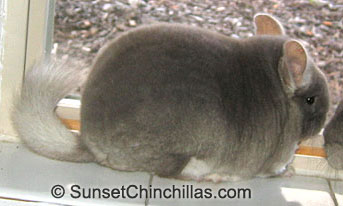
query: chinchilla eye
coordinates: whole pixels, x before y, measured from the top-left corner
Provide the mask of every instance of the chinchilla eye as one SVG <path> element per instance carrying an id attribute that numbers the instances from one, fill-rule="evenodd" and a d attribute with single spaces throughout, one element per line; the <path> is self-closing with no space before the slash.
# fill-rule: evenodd
<path id="1" fill-rule="evenodd" d="M 310 105 L 312 105 L 315 101 L 316 98 L 313 96 L 311 97 L 307 97 L 306 99 L 306 103 Z"/>

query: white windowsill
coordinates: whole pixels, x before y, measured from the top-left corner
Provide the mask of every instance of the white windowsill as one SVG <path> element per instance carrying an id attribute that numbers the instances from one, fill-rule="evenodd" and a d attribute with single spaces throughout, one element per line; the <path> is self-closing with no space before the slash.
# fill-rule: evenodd
<path id="1" fill-rule="evenodd" d="M 335 205 L 330 195 L 330 188 L 326 179 L 298 176 L 279 178 L 267 178 L 269 179 L 258 178 L 251 180 L 233 183 L 229 182 L 219 184 L 188 182 L 176 180 L 153 177 L 152 182 L 152 186 L 156 188 L 168 188 L 174 185 L 180 189 L 184 185 L 192 185 L 196 188 L 211 188 L 214 192 L 221 188 L 247 188 L 251 189 L 252 195 L 252 199 L 229 199 L 221 200 L 217 199 L 207 200 L 173 199 L 174 200 L 158 199 L 150 199 L 148 203 L 143 199 L 130 200 L 126 199 L 73 199 L 68 196 L 68 189 L 65 197 L 58 199 L 53 198 L 50 193 L 51 187 L 58 184 L 68 188 L 68 185 L 77 184 L 85 188 L 111 188 L 120 187 L 123 185 L 127 186 L 131 184 L 138 185 L 148 188 L 150 179 L 149 175 L 145 173 L 118 172 L 92 163 L 74 163 L 51 160 L 32 153 L 20 144 L 10 143 L 0 143 L 0 198 L 9 198 L 17 200 L 35 201 L 55 204 L 82 205 L 207 205 L 215 203 L 217 205 L 226 205 L 230 204 L 237 205 L 275 205 L 275 201 L 280 205 Z M 343 197 L 342 190 L 333 190 L 336 192 L 335 196 L 339 202 L 343 202 Z M 335 183 L 336 186 L 341 183 Z"/>

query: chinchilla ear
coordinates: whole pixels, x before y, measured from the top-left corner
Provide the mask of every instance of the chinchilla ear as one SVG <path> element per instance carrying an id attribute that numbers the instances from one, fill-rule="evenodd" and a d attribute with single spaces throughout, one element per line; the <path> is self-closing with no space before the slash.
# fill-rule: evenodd
<path id="1" fill-rule="evenodd" d="M 258 35 L 285 35 L 283 27 L 280 23 L 280 22 L 270 15 L 268 14 L 259 13 L 254 16 L 255 30 L 255 34 Z"/>
<path id="2" fill-rule="evenodd" d="M 307 71 L 308 65 L 308 56 L 306 51 L 303 45 L 299 42 L 295 40 L 289 40 L 284 43 L 283 48 L 283 53 L 282 62 L 279 66 L 280 73 L 284 83 L 287 87 L 293 90 L 306 85 L 310 82 L 311 71 Z"/>

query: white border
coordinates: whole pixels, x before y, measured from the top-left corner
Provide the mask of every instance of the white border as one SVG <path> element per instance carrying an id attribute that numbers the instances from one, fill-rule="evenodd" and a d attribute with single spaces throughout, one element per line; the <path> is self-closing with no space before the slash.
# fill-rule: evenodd
<path id="1" fill-rule="evenodd" d="M 23 81 L 24 71 L 32 67 L 37 60 L 42 58 L 45 51 L 51 50 L 51 43 L 53 23 L 53 17 L 52 12 L 54 8 L 54 0 L 4 0 L 5 11 L 7 11 L 5 21 L 1 23 L 5 25 L 4 30 L 5 33 L 2 51 L 3 50 L 1 62 L 4 68 L 2 72 L 1 90 L 0 121 L 0 141 L 16 141 L 18 140 L 9 120 L 10 110 L 14 93 L 19 92 Z M 295 169 L 296 174 L 338 179 L 343 179 L 343 171 L 334 170 L 329 166 L 324 158 L 320 158 L 308 156 L 296 155 L 292 165 Z M 79 112 L 80 102 L 77 100 L 68 100 L 64 99 L 58 104 L 57 113 L 62 118 L 78 120 L 80 115 Z"/>

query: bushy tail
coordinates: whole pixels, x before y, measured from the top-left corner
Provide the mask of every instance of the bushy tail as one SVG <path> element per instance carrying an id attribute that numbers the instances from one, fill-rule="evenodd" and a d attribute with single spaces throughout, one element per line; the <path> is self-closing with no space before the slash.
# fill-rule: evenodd
<path id="1" fill-rule="evenodd" d="M 71 91 L 77 87 L 80 81 L 81 76 L 81 72 L 67 66 L 67 63 L 60 64 L 50 61 L 36 66 L 26 74 L 24 84 L 20 96 L 17 97 L 12 111 L 12 120 L 14 127 L 22 141 L 32 150 L 37 153 L 46 157 L 59 160 L 78 162 L 86 162 L 93 161 L 93 157 L 82 145 L 78 136 L 73 134 L 64 126 L 56 115 L 55 110 L 57 103 Z"/>

